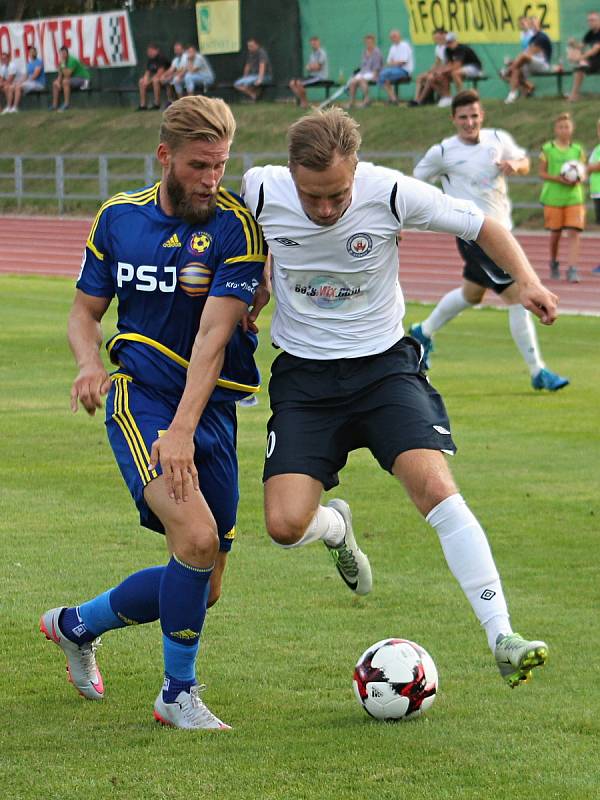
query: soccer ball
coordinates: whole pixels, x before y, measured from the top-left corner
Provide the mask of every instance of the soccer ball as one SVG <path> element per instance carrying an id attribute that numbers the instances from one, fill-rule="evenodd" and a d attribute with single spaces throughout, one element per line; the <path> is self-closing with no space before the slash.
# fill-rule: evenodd
<path id="1" fill-rule="evenodd" d="M 413 719 L 432 706 L 438 689 L 438 673 L 432 658 L 423 647 L 411 641 L 397 638 L 391 638 L 377 642 L 364 652 L 356 664 L 353 680 L 354 692 L 359 703 L 369 715 L 379 720 L 392 721 Z"/>
<path id="2" fill-rule="evenodd" d="M 584 164 L 575 160 L 565 162 L 560 168 L 560 175 L 573 183 L 584 180 L 586 173 Z"/>

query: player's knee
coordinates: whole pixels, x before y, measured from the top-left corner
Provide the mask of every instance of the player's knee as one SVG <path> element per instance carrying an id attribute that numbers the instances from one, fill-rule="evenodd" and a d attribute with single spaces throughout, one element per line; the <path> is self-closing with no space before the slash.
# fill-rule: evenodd
<path id="1" fill-rule="evenodd" d="M 214 526 L 206 524 L 207 525 L 198 525 L 195 530 L 190 532 L 178 545 L 176 549 L 176 555 L 182 560 L 192 566 L 205 566 L 213 562 L 217 555 L 219 547 L 219 541 L 217 532 Z"/>
<path id="2" fill-rule="evenodd" d="M 270 537 L 276 543 L 285 546 L 289 546 L 298 542 L 303 536 L 310 521 L 300 517 L 295 517 L 279 509 L 267 511 L 266 518 L 266 526 Z"/>

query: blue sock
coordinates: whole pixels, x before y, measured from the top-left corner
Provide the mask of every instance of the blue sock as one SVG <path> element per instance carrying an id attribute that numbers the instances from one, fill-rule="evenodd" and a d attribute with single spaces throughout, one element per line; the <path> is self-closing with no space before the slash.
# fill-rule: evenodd
<path id="1" fill-rule="evenodd" d="M 167 702 L 173 702 L 181 688 L 173 695 L 177 682 L 185 683 L 188 687 L 195 682 L 195 662 L 199 645 L 199 639 L 205 618 L 211 577 L 213 568 L 197 568 L 186 564 L 173 556 L 165 568 L 160 585 L 160 618 L 163 635 L 165 673 L 167 688 L 163 690 L 163 699 Z"/>
<path id="2" fill-rule="evenodd" d="M 145 624 L 159 619 L 159 596 L 161 580 L 165 570 L 165 566 L 156 566 L 139 571 L 131 575 L 110 592 L 110 606 L 115 615 L 126 625 Z"/>
<path id="3" fill-rule="evenodd" d="M 87 643 L 107 631 L 131 625 L 147 623 L 157 620 L 159 616 L 159 594 L 160 584 L 165 567 L 157 566 L 134 573 L 117 586 L 82 604 L 78 607 L 71 607 L 62 612 L 59 622 L 61 629 L 67 638 L 79 644 Z"/>

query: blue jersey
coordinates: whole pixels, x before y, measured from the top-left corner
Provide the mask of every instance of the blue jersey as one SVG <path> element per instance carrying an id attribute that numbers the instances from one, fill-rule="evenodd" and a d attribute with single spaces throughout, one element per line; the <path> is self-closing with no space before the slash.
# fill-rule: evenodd
<path id="1" fill-rule="evenodd" d="M 215 213 L 207 222 L 192 225 L 163 211 L 159 203 L 158 183 L 137 191 L 117 194 L 102 206 L 93 222 L 76 288 L 91 296 L 118 299 L 118 333 L 106 344 L 111 360 L 136 381 L 172 395 L 180 395 L 184 389 L 187 369 L 203 308 L 208 297 L 233 296 L 249 304 L 262 275 L 266 258 L 266 246 L 260 228 L 241 199 L 224 189 L 219 189 Z M 253 356 L 257 337 L 244 333 L 239 325 L 227 347 L 223 369 L 212 399 L 235 398 L 258 390 L 259 377 Z"/>

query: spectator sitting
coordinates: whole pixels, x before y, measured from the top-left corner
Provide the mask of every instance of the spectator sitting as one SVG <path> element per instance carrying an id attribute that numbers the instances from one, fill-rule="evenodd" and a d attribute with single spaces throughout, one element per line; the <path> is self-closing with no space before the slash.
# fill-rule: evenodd
<path id="1" fill-rule="evenodd" d="M 573 84 L 569 95 L 568 100 L 573 102 L 578 100 L 580 89 L 586 74 L 591 74 L 600 72 L 600 13 L 596 12 L 590 12 L 587 17 L 589 29 L 583 38 L 583 42 L 584 48 L 581 54 L 581 58 L 574 70 Z"/>
<path id="2" fill-rule="evenodd" d="M 75 57 L 70 55 L 67 46 L 62 46 L 59 51 L 60 55 L 60 60 L 57 77 L 54 81 L 52 87 L 53 96 L 51 110 L 66 111 L 70 106 L 71 89 L 75 89 L 85 90 L 89 88 L 90 78 L 90 74 L 86 67 Z M 61 89 L 63 93 L 63 103 L 59 109 L 58 105 Z"/>
<path id="3" fill-rule="evenodd" d="M 184 59 L 184 45 L 180 42 L 173 43 L 173 58 L 169 67 L 161 76 L 159 80 L 161 85 L 166 87 L 167 101 L 171 102 L 175 100 L 174 80 L 182 68 Z"/>
<path id="4" fill-rule="evenodd" d="M 456 34 L 451 32 L 446 35 L 446 56 L 447 64 L 436 73 L 432 81 L 432 86 L 440 96 L 438 107 L 449 107 L 452 102 L 450 87 L 453 81 L 458 91 L 463 91 L 463 78 L 476 78 L 482 76 L 482 63 L 472 48 L 459 43 Z"/>
<path id="5" fill-rule="evenodd" d="M 364 37 L 365 49 L 362 56 L 361 66 L 350 81 L 348 86 L 350 102 L 349 107 L 353 107 L 357 89 L 361 90 L 363 95 L 363 99 L 362 103 L 358 104 L 361 108 L 369 105 L 370 101 L 368 97 L 368 85 L 370 81 L 376 81 L 383 66 L 383 60 L 381 52 L 375 43 L 375 35 L 369 34 Z"/>
<path id="6" fill-rule="evenodd" d="M 242 77 L 238 78 L 234 83 L 234 88 L 249 97 L 252 102 L 256 101 L 263 85 L 272 81 L 272 70 L 268 54 L 257 39 L 254 37 L 247 40 L 247 55 Z"/>
<path id="7" fill-rule="evenodd" d="M 37 57 L 37 51 L 35 47 L 29 47 L 28 60 L 26 67 L 26 75 L 18 80 L 11 86 L 11 97 L 7 97 L 7 112 L 17 112 L 21 101 L 22 95 L 32 92 L 40 92 L 45 90 L 46 86 L 46 79 L 42 60 Z"/>
<path id="8" fill-rule="evenodd" d="M 149 87 L 152 86 L 154 103 L 152 109 L 160 109 L 161 80 L 164 74 L 170 67 L 170 63 L 167 57 L 163 54 L 155 43 L 150 43 L 147 48 L 147 59 L 145 72 L 140 78 L 138 83 L 139 89 L 139 102 L 138 111 L 143 111 L 147 110 L 147 92 Z"/>
<path id="9" fill-rule="evenodd" d="M 0 56 L 0 90 L 5 94 L 6 106 L 2 113 L 11 113 L 13 110 L 12 100 L 14 92 L 14 88 L 19 80 L 23 77 L 19 62 L 16 60 L 11 60 L 8 53 L 2 53 Z"/>
<path id="10" fill-rule="evenodd" d="M 521 31 L 519 37 L 520 47 L 521 51 L 526 50 L 530 40 L 536 32 L 532 28 L 529 17 L 525 15 L 518 17 L 518 26 Z M 504 67 L 499 71 L 500 77 L 504 80 L 508 81 L 509 77 L 510 67 L 514 61 L 514 59 L 509 57 L 504 57 Z"/>
<path id="11" fill-rule="evenodd" d="M 550 39 L 540 28 L 540 20 L 536 17 L 531 17 L 529 22 L 530 28 L 534 33 L 525 49 L 512 63 L 509 68 L 508 77 L 511 88 L 504 103 L 513 103 L 518 99 L 520 89 L 527 97 L 534 93 L 535 87 L 528 78 L 533 74 L 544 74 L 551 71 L 552 44 Z"/>
<path id="12" fill-rule="evenodd" d="M 417 106 L 430 101 L 433 97 L 432 80 L 440 69 L 444 67 L 446 63 L 446 37 L 447 33 L 444 28 L 438 28 L 433 31 L 432 37 L 435 43 L 434 57 L 434 61 L 429 70 L 418 75 L 416 79 L 416 87 L 414 100 L 409 101 L 409 106 Z"/>
<path id="13" fill-rule="evenodd" d="M 394 91 L 393 83 L 399 81 L 410 81 L 414 65 L 412 48 L 409 43 L 402 41 L 400 31 L 396 29 L 390 31 L 389 38 L 392 43 L 389 50 L 386 65 L 379 73 L 378 84 L 383 86 L 387 94 L 389 103 L 394 104 L 398 104 L 399 100 Z"/>
<path id="14" fill-rule="evenodd" d="M 215 79 L 213 71 L 205 57 L 199 53 L 195 46 L 189 45 L 183 58 L 181 67 L 172 81 L 176 94 L 181 97 L 185 88 L 186 93 L 190 95 L 194 94 L 198 88 L 204 93 L 207 87 L 212 85 Z"/>
<path id="15" fill-rule="evenodd" d="M 306 109 L 308 106 L 306 91 L 306 87 L 316 84 L 328 79 L 328 61 L 326 52 L 321 46 L 319 37 L 313 36 L 310 40 L 311 51 L 308 62 L 305 68 L 308 77 L 301 79 L 292 79 L 289 83 L 289 88 L 297 98 L 301 107 Z"/>

